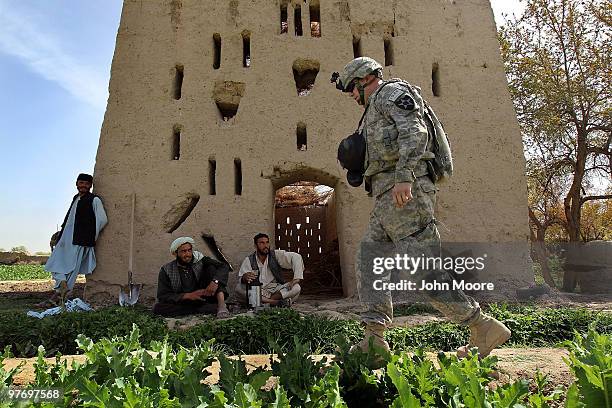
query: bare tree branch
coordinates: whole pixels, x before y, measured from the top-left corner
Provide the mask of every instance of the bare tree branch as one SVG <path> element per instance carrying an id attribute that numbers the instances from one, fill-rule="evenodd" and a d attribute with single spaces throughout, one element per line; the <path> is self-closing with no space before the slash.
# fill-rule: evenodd
<path id="1" fill-rule="evenodd" d="M 598 195 L 594 196 L 589 196 L 581 198 L 581 202 L 583 203 L 589 201 L 597 200 L 601 200 L 612 199 L 612 195 Z"/>

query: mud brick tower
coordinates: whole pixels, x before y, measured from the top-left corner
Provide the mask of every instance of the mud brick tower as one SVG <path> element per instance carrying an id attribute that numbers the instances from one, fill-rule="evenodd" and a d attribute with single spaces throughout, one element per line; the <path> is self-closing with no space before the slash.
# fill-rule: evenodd
<path id="1" fill-rule="evenodd" d="M 362 112 L 355 102 L 335 89 L 328 79 L 355 56 L 370 56 L 385 64 L 384 78 L 401 77 L 422 88 L 422 93 L 443 120 L 452 142 L 456 170 L 451 182 L 440 186 L 438 213 L 444 241 L 490 242 L 519 247 L 514 251 L 499 250 L 502 260 L 489 266 L 509 291 L 532 281 L 528 251 L 528 224 L 522 144 L 501 61 L 492 10 L 488 0 L 376 1 L 350 0 L 125 0 L 112 64 L 109 99 L 100 138 L 95 169 L 95 190 L 104 200 L 110 219 L 97 247 L 98 267 L 89 279 L 88 292 L 100 302 L 116 302 L 118 285 L 126 283 L 130 236 L 131 195 L 135 193 L 134 280 L 145 284 L 144 296 L 154 297 L 159 266 L 170 260 L 168 246 L 178 236 L 193 236 L 206 254 L 210 253 L 201 235 L 212 236 L 236 271 L 245 255 L 252 251 L 252 236 L 261 231 L 273 236 L 283 220 L 274 220 L 274 194 L 277 189 L 300 180 L 314 181 L 334 188 L 333 224 L 337 232 L 344 296 L 357 292 L 353 258 L 373 203 L 362 188 L 349 187 L 335 157 L 338 141 L 353 131 Z"/>

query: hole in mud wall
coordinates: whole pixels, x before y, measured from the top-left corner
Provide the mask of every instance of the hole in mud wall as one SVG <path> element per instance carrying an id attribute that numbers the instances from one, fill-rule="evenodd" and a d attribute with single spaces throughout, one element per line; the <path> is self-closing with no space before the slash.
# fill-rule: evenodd
<path id="1" fill-rule="evenodd" d="M 306 151 L 307 149 L 307 133 L 306 124 L 302 122 L 298 122 L 296 129 L 296 132 L 297 150 L 302 151 Z"/>
<path id="2" fill-rule="evenodd" d="M 299 4 L 295 4 L 297 5 L 294 5 L 294 18 L 295 32 L 295 36 L 302 36 L 303 34 L 302 24 L 301 11 L 301 7 Z"/>
<path id="3" fill-rule="evenodd" d="M 280 34 L 286 34 L 288 31 L 288 3 L 286 0 L 281 2 L 280 7 Z"/>
<path id="4" fill-rule="evenodd" d="M 357 58 L 362 56 L 361 43 L 360 37 L 357 37 L 353 36 L 353 43 L 352 41 L 353 48 L 353 52 L 354 58 Z"/>
<path id="5" fill-rule="evenodd" d="M 298 59 L 294 61 L 292 68 L 297 92 L 299 96 L 304 96 L 309 94 L 314 86 L 316 78 L 320 69 L 320 64 L 318 61 L 305 59 Z"/>
<path id="6" fill-rule="evenodd" d="M 184 76 L 184 69 L 183 65 L 176 65 L 175 68 L 175 73 L 173 85 L 173 96 L 175 100 L 180 100 L 182 95 L 182 88 Z"/>
<path id="7" fill-rule="evenodd" d="M 221 37 L 219 33 L 215 33 L 213 36 L 213 45 L 214 49 L 213 54 L 213 67 L 214 69 L 218 69 L 220 68 L 221 60 Z"/>
<path id="8" fill-rule="evenodd" d="M 385 37 L 383 41 L 384 41 L 385 66 L 390 66 L 394 64 L 394 60 L 393 49 L 391 39 L 391 37 Z"/>
<path id="9" fill-rule="evenodd" d="M 240 159 L 236 158 L 234 160 L 234 191 L 235 195 L 241 195 L 242 193 L 242 168 Z"/>
<path id="10" fill-rule="evenodd" d="M 234 117 L 238 112 L 240 101 L 244 94 L 246 86 L 245 83 L 228 81 L 221 81 L 216 83 L 213 93 L 213 97 L 217 106 L 222 121 L 228 121 Z"/>
<path id="11" fill-rule="evenodd" d="M 319 298 L 342 297 L 342 275 L 340 263 L 336 219 L 336 205 L 333 188 L 316 182 L 308 181 L 301 181 L 279 188 L 275 193 L 275 230 L 276 248 L 298 253 L 302 256 L 305 266 L 304 279 L 301 285 L 303 294 L 309 297 Z"/>
<path id="12" fill-rule="evenodd" d="M 248 31 L 244 31 L 242 34 L 243 48 L 243 67 L 250 67 L 251 63 L 251 55 L 250 38 L 250 34 Z"/>
<path id="13" fill-rule="evenodd" d="M 434 63 L 432 66 L 432 94 L 437 97 L 441 96 L 440 85 L 440 71 L 438 63 Z"/>
<path id="14" fill-rule="evenodd" d="M 179 160 L 180 158 L 180 152 L 181 132 L 181 128 L 179 125 L 175 125 L 173 129 L 172 144 L 171 143 L 172 148 L 171 157 L 172 160 Z"/>
<path id="15" fill-rule="evenodd" d="M 318 1 L 311 1 L 309 7 L 310 23 L 311 37 L 321 37 L 321 28 L 320 9 L 320 5 Z"/>
<path id="16" fill-rule="evenodd" d="M 208 162 L 209 184 L 209 195 L 216 195 L 216 160 L 213 158 L 209 158 Z"/>

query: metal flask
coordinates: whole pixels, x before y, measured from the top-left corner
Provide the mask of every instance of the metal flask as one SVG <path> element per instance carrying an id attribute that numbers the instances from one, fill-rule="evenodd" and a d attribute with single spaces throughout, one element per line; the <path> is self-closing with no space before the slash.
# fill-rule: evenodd
<path id="1" fill-rule="evenodd" d="M 249 308 L 254 309 L 261 307 L 261 292 L 262 284 L 259 280 L 259 276 L 254 281 L 247 285 L 247 290 L 248 302 Z"/>

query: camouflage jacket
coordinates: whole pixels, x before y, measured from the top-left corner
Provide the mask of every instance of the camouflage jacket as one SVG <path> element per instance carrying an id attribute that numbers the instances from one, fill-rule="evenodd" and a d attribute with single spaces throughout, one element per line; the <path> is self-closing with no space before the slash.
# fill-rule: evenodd
<path id="1" fill-rule="evenodd" d="M 392 188 L 395 183 L 406 182 L 414 182 L 416 178 L 427 174 L 427 166 L 423 160 L 432 158 L 433 154 L 428 149 L 428 137 L 427 128 L 423 118 L 424 110 L 423 100 L 419 93 L 419 89 L 400 80 L 393 79 L 385 82 L 370 95 L 366 108 L 363 129 L 367 145 L 366 161 L 364 165 L 365 171 L 365 176 L 370 178 L 373 196 L 377 196 Z"/>

